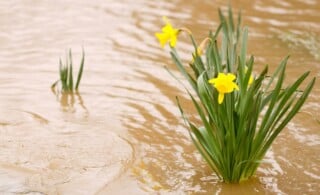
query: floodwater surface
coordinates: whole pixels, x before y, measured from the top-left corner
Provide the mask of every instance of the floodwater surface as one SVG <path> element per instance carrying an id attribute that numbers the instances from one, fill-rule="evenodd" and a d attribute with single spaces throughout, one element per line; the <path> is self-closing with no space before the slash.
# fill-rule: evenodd
<path id="1" fill-rule="evenodd" d="M 167 16 L 175 26 L 189 28 L 199 42 L 206 37 L 209 30 L 215 30 L 218 24 L 217 8 L 227 6 L 226 1 L 212 0 L 191 1 L 185 0 L 157 1 L 101 0 L 92 1 L 74 0 L 38 1 L 34 0 L 0 1 L 0 190 L 0 194 L 184 194 L 317 194 L 320 190 L 320 97 L 320 0 L 237 0 L 231 2 L 235 12 L 242 9 L 243 23 L 249 27 L 249 53 L 256 56 L 255 73 L 259 72 L 268 63 L 273 70 L 286 55 L 291 55 L 288 65 L 286 83 L 292 82 L 304 72 L 310 70 L 311 75 L 318 78 L 312 93 L 298 115 L 287 126 L 274 143 L 253 179 L 241 184 L 222 184 L 207 166 L 193 145 L 176 106 L 175 96 L 179 96 L 182 104 L 189 115 L 196 116 L 184 88 L 165 70 L 164 65 L 181 78 L 169 56 L 169 48 L 161 49 L 153 34 L 163 26 L 162 16 Z M 72 95 L 51 92 L 50 85 L 58 79 L 59 57 L 63 60 L 69 47 L 73 50 L 74 72 L 78 70 L 82 47 L 85 51 L 85 66 L 79 92 Z M 177 46 L 181 56 L 187 61 L 191 59 L 192 46 L 186 35 L 181 35 Z"/>

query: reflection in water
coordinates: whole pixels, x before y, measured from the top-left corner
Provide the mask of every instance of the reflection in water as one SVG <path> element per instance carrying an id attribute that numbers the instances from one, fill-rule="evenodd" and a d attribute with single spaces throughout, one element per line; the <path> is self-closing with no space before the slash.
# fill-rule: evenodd
<path id="1" fill-rule="evenodd" d="M 21 111 L 29 114 L 30 114 L 35 121 L 39 121 L 40 124 L 48 124 L 49 122 L 50 121 L 39 114 L 28 111 Z"/>
<path id="2" fill-rule="evenodd" d="M 53 93 L 59 101 L 61 107 L 64 112 L 74 113 L 75 111 L 75 103 L 81 107 L 84 111 L 86 116 L 87 117 L 89 113 L 88 109 L 86 108 L 83 100 L 79 92 L 78 91 L 74 92 L 62 92 L 53 88 L 51 89 Z"/>
<path id="3" fill-rule="evenodd" d="M 254 179 L 239 185 L 229 185 L 221 183 L 203 161 L 190 140 L 186 126 L 182 122 L 174 97 L 178 96 L 194 122 L 198 119 L 183 88 L 162 68 L 166 66 L 179 77 L 166 51 L 161 50 L 153 34 L 163 25 L 161 18 L 165 14 L 176 26 L 186 26 L 194 32 L 196 40 L 202 41 L 209 30 L 217 26 L 218 16 L 216 11 L 219 6 L 225 8 L 226 2 L 221 0 L 189 1 L 185 0 L 161 1 L 100 0 L 94 1 L 72 0 L 67 5 L 64 0 L 50 1 L 13 0 L 0 2 L 0 24 L 3 28 L 0 32 L 0 135 L 0 193 L 26 193 L 36 192 L 48 194 L 121 194 L 237 194 L 316 194 L 320 189 L 319 127 L 320 111 L 319 99 L 320 95 L 319 80 L 301 112 L 275 142 Z M 305 37 L 319 34 L 320 2 L 315 0 L 302 1 L 298 0 L 253 0 L 233 0 L 232 4 L 236 10 L 241 8 L 245 25 L 249 25 L 249 52 L 256 56 L 257 72 L 267 62 L 272 70 L 289 52 L 292 57 L 288 65 L 288 81 L 294 80 L 302 72 L 312 70 L 312 75 L 320 75 L 319 62 L 315 57 L 319 41 L 315 36 Z M 82 81 L 81 93 L 51 93 L 48 89 L 49 81 L 56 78 L 56 56 L 61 56 L 60 49 L 77 47 L 85 45 L 87 57 L 86 76 Z M 293 47 L 278 38 L 288 32 L 310 41 L 306 44 L 300 42 Z M 189 61 L 191 44 L 183 34 L 177 48 L 182 51 L 181 57 Z M 75 56 L 81 56 L 81 51 L 75 52 Z M 120 138 L 120 133 L 129 143 Z M 311 117 L 303 112 L 310 113 Z"/>

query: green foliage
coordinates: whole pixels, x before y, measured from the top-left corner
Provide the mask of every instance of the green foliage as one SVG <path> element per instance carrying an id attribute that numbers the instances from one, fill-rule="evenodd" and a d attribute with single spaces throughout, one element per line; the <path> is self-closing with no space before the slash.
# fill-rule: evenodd
<path id="1" fill-rule="evenodd" d="M 53 83 L 54 84 L 50 87 L 53 89 L 56 88 L 57 85 L 60 81 L 61 83 L 61 88 L 62 92 L 69 92 L 78 91 L 83 71 L 85 56 L 84 50 L 82 50 L 82 57 L 76 83 L 74 86 L 73 77 L 73 72 L 72 53 L 70 48 L 67 56 L 66 57 L 65 64 L 63 64 L 61 58 L 59 60 L 59 71 L 60 79 Z"/>
<path id="2" fill-rule="evenodd" d="M 310 81 L 302 91 L 299 88 L 310 72 L 303 73 L 292 85 L 284 86 L 285 73 L 288 57 L 284 58 L 273 74 L 268 75 L 268 66 L 266 65 L 262 72 L 254 78 L 250 85 L 249 81 L 254 67 L 254 57 L 247 58 L 247 50 L 248 28 L 241 28 L 241 18 L 239 13 L 237 23 L 234 22 L 232 11 L 229 7 L 227 18 L 219 9 L 220 24 L 215 33 L 209 32 L 210 40 L 204 49 L 206 54 L 202 57 L 197 53 L 198 47 L 191 33 L 190 37 L 195 49 L 193 60 L 190 64 L 191 69 L 184 66 L 175 48 L 171 47 L 171 56 L 179 70 L 191 85 L 195 93 L 188 92 L 202 122 L 201 126 L 192 122 L 185 115 L 177 97 L 179 108 L 186 123 L 189 127 L 191 139 L 205 160 L 215 173 L 224 181 L 228 183 L 236 183 L 248 179 L 254 174 L 272 143 L 278 135 L 299 110 L 308 96 L 315 82 L 315 77 Z M 221 72 L 234 74 L 239 89 L 225 95 L 224 101 L 219 105 L 218 101 L 218 90 L 207 81 L 214 78 Z M 221 36 L 221 45 L 216 39 Z"/>

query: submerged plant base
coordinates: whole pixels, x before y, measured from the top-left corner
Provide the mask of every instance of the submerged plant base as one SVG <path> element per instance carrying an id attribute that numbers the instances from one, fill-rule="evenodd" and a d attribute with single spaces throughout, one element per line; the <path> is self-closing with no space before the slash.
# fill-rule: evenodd
<path id="1" fill-rule="evenodd" d="M 256 163 L 248 161 L 250 160 L 248 159 L 241 159 L 244 161 L 237 164 L 235 159 L 231 160 L 228 160 L 230 161 L 224 163 L 224 167 L 225 166 L 230 168 L 226 169 L 230 171 L 226 172 L 220 172 L 221 175 L 217 174 L 223 182 L 228 183 L 242 183 L 247 181 L 254 176 L 255 172 L 258 167 L 259 163 L 262 159 L 258 160 Z M 238 153 L 238 149 L 226 148 L 222 149 L 221 148 L 222 152 L 224 152 L 228 150 L 233 150 L 229 152 L 233 154 Z M 198 129 L 201 134 L 204 135 L 209 131 L 204 128 L 205 127 L 199 127 Z M 213 154 L 209 152 L 207 154 L 210 159 L 215 159 L 214 154 Z"/>

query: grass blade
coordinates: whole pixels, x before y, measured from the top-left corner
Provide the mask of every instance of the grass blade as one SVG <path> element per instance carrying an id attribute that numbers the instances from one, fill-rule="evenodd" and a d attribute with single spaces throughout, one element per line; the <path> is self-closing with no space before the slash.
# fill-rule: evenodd
<path id="1" fill-rule="evenodd" d="M 85 53 L 83 47 L 82 49 L 82 57 L 80 65 L 80 68 L 78 73 L 77 80 L 75 87 L 76 92 L 77 91 L 79 87 L 80 82 L 82 77 L 83 70 L 85 58 Z"/>

